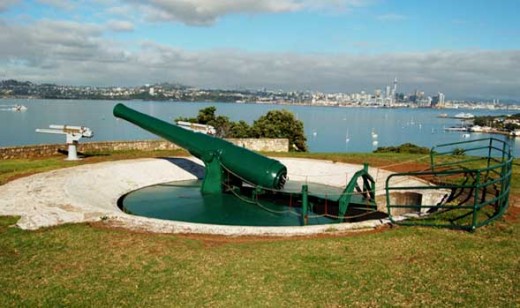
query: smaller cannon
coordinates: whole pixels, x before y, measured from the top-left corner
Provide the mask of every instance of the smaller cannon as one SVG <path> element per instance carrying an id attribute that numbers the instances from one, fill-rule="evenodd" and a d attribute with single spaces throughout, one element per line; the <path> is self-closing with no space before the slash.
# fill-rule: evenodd
<path id="1" fill-rule="evenodd" d="M 59 134 L 66 134 L 66 142 L 68 146 L 68 156 L 67 160 L 78 160 L 77 149 L 77 145 L 79 141 L 82 137 L 89 138 L 93 137 L 93 132 L 90 128 L 82 126 L 60 125 L 49 125 L 49 129 L 36 129 L 36 132 L 44 133 Z"/>
<path id="2" fill-rule="evenodd" d="M 188 122 L 182 121 L 177 121 L 176 124 L 181 127 L 187 129 L 191 131 L 198 132 L 210 135 L 214 135 L 216 134 L 216 130 L 213 126 L 195 123 Z"/>
<path id="3" fill-rule="evenodd" d="M 287 170 L 285 166 L 278 161 L 261 155 L 242 147 L 237 146 L 225 140 L 201 133 L 191 131 L 139 112 L 127 107 L 122 104 L 117 104 L 113 110 L 114 116 L 124 119 L 185 149 L 205 163 L 205 175 L 201 190 L 205 193 L 221 193 L 225 184 L 233 185 L 245 181 L 253 185 L 269 189 L 282 189 L 286 181 Z"/>

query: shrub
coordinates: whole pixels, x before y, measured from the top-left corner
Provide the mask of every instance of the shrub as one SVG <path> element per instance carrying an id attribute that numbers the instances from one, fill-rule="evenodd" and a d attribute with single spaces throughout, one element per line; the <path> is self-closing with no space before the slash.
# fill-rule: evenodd
<path id="1" fill-rule="evenodd" d="M 377 153 L 401 153 L 420 154 L 428 154 L 430 153 L 430 149 L 426 147 L 421 147 L 417 145 L 409 143 L 405 143 L 396 147 L 395 146 L 383 147 L 379 147 L 374 151 L 372 152 Z"/>

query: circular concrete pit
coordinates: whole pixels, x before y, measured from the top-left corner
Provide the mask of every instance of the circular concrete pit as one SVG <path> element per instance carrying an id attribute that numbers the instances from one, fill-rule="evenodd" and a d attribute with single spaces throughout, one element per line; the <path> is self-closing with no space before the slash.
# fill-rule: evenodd
<path id="1" fill-rule="evenodd" d="M 220 225 L 185 222 L 150 218 L 126 214 L 117 205 L 121 196 L 141 188 L 162 183 L 201 179 L 204 171 L 202 162 L 192 157 L 174 157 L 168 158 L 127 160 L 84 165 L 42 173 L 15 180 L 0 187 L 0 215 L 22 216 L 17 224 L 20 228 L 29 230 L 69 223 L 78 223 L 105 220 L 115 225 L 130 229 L 166 233 L 196 233 L 230 235 L 268 235 L 283 236 L 315 234 L 374 228 L 389 222 L 385 218 L 352 223 L 341 223 L 300 226 L 254 226 Z M 277 158 L 287 167 L 289 180 L 294 181 L 311 182 L 331 186 L 344 187 L 348 178 L 363 166 L 318 160 L 290 158 Z M 381 201 L 384 194 L 384 182 L 391 173 L 382 169 L 370 168 L 369 171 L 376 180 L 378 210 L 386 213 L 386 207 Z M 441 199 L 443 193 L 434 189 L 420 191 L 422 197 L 414 196 L 414 200 Z M 407 186 L 425 184 L 421 180 L 409 177 Z"/>

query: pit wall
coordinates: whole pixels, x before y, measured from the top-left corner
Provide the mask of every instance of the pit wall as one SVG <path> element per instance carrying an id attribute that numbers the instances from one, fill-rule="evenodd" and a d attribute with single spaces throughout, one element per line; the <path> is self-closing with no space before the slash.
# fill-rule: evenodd
<path id="1" fill-rule="evenodd" d="M 121 141 L 99 142 L 80 142 L 78 146 L 78 152 L 93 152 L 114 151 L 137 150 L 145 151 L 166 150 L 172 150 L 179 149 L 178 146 L 170 142 L 162 140 L 143 140 L 139 141 Z M 27 159 L 45 157 L 51 156 L 67 150 L 67 144 L 45 144 L 43 145 L 34 145 L 14 147 L 0 147 L 0 160 L 13 159 Z M 236 145 L 241 146 L 254 151 L 271 152 L 288 152 L 289 146 L 288 139 L 274 139 L 262 138 L 258 139 L 240 138 L 231 138 L 226 140 Z"/>

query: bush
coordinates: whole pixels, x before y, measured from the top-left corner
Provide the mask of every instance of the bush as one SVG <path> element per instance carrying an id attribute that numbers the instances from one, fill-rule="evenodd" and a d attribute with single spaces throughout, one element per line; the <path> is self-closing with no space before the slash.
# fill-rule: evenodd
<path id="1" fill-rule="evenodd" d="M 305 152 L 307 151 L 306 138 L 304 134 L 303 122 L 295 118 L 291 112 L 287 110 L 272 110 L 265 115 L 260 117 L 259 119 L 255 121 L 252 127 L 253 137 L 280 138 L 285 138 L 289 139 L 290 151 L 298 151 Z"/>
<path id="2" fill-rule="evenodd" d="M 465 154 L 465 150 L 462 148 L 456 148 L 452 151 L 452 155 L 457 156 L 464 156 Z"/>
<path id="3" fill-rule="evenodd" d="M 377 153 L 401 153 L 420 154 L 428 154 L 430 153 L 430 149 L 426 147 L 421 147 L 417 145 L 409 143 L 405 143 L 396 147 L 395 146 L 383 147 L 379 147 L 374 151 L 372 152 Z"/>
<path id="4" fill-rule="evenodd" d="M 212 125 L 216 130 L 217 137 L 228 138 L 288 138 L 290 146 L 290 151 L 300 151 L 307 152 L 306 138 L 304 134 L 303 122 L 295 118 L 291 112 L 286 110 L 273 110 L 262 116 L 250 127 L 246 122 L 242 121 L 236 122 L 230 121 L 228 117 L 224 116 L 216 116 L 216 107 L 212 106 L 199 110 L 197 118 L 185 118 L 179 117 L 174 121 L 184 121 L 188 122 Z"/>

